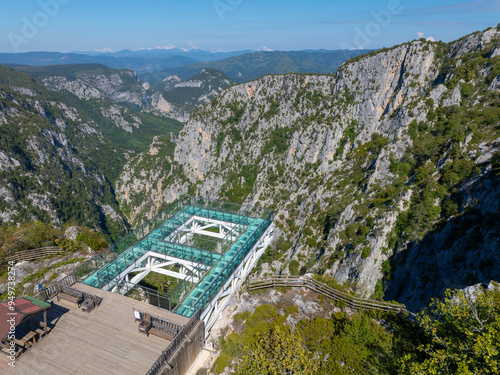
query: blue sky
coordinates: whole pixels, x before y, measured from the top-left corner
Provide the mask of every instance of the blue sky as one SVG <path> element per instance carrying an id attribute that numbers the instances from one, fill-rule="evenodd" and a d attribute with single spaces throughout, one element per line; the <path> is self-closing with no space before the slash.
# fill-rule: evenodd
<path id="1" fill-rule="evenodd" d="M 2 12 L 0 26 L 0 52 L 48 51 L 117 50 L 176 46 L 180 48 L 198 47 L 203 49 L 228 51 L 250 49 L 294 50 L 311 49 L 372 48 L 387 47 L 423 36 L 447 42 L 474 31 L 497 25 L 500 20 L 500 0 L 488 0 L 463 2 L 444 0 L 370 0 L 343 1 L 295 0 L 188 0 L 181 1 L 158 0 L 0 0 Z"/>

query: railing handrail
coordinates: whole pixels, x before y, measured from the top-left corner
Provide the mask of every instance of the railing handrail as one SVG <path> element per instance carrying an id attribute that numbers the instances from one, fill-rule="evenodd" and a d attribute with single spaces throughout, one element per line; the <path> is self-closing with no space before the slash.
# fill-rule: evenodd
<path id="1" fill-rule="evenodd" d="M 128 238 L 132 236 L 151 223 L 156 222 L 156 220 L 168 211 L 172 209 L 173 205 L 177 207 L 183 202 L 183 207 L 189 206 L 191 197 L 185 196 L 180 200 L 172 204 L 149 220 L 142 224 L 138 227 L 132 231 L 127 234 L 118 241 L 112 244 L 102 251 L 101 256 L 95 256 L 91 259 L 78 268 L 82 269 L 93 261 L 97 259 L 104 259 L 106 265 L 122 253 L 113 252 L 111 249 L 124 242 Z M 163 225 L 165 221 L 171 218 L 181 210 L 176 210 L 174 214 L 169 214 L 168 218 L 162 220 L 161 224 L 154 225 L 150 231 L 150 233 L 155 230 L 159 227 Z M 136 245 L 138 243 L 142 241 L 148 235 L 143 235 L 134 242 L 126 246 L 125 250 Z M 108 261 L 106 257 L 110 253 L 117 255 Z"/>
<path id="2" fill-rule="evenodd" d="M 227 263 L 227 264 L 223 269 L 223 270 L 219 272 L 219 275 L 224 273 L 224 272 L 229 266 L 233 264 L 234 259 L 238 256 L 240 252 L 251 239 L 251 237 L 249 237 L 245 242 L 244 244 L 240 246 L 240 251 L 236 252 L 233 256 Z M 214 285 L 218 280 L 218 278 L 215 278 L 205 290 L 200 297 L 198 297 L 196 301 L 193 305 L 194 306 L 201 300 L 205 297 L 206 294 L 210 292 L 212 285 Z M 271 211 L 266 218 L 267 219 L 264 219 L 255 232 L 258 232 L 264 225 L 267 221 L 272 222 L 271 218 L 274 213 L 275 212 Z M 213 294 L 216 295 L 218 291 L 220 288 Z M 221 285 L 222 289 L 223 285 Z M 179 305 L 181 304 L 180 302 Z"/>
<path id="3" fill-rule="evenodd" d="M 104 260 L 104 258 L 96 251 L 84 242 L 82 241 L 80 241 L 80 245 L 87 253 L 93 257 L 95 257 L 97 256 Z"/>
<path id="4" fill-rule="evenodd" d="M 339 290 L 333 288 L 326 284 L 321 283 L 314 279 L 302 276 L 292 275 L 276 275 L 269 278 L 264 278 L 252 279 L 251 282 L 255 284 L 260 283 L 264 283 L 270 280 L 285 280 L 289 279 L 300 280 L 307 280 L 308 283 L 316 284 L 315 286 L 319 288 L 323 288 L 333 293 L 352 301 L 360 303 L 371 303 L 389 306 L 387 307 L 401 306 L 390 302 L 383 301 L 379 301 L 357 297 L 348 294 Z"/>
<path id="5" fill-rule="evenodd" d="M 59 280 L 48 285 L 34 296 L 43 296 L 46 301 L 54 297 L 59 291 L 58 286 L 62 285 L 70 287 L 77 282 L 76 274 L 74 269 L 70 274 Z"/>
<path id="6" fill-rule="evenodd" d="M 248 291 L 272 287 L 306 287 L 318 293 L 333 299 L 341 300 L 347 303 L 351 308 L 363 310 L 370 309 L 385 311 L 403 312 L 414 315 L 406 309 L 405 304 L 399 304 L 383 301 L 378 301 L 352 296 L 344 292 L 340 291 L 307 276 L 287 275 L 276 275 L 266 278 L 249 279 Z"/>
<path id="7" fill-rule="evenodd" d="M 190 333 L 193 328 L 200 320 L 200 310 L 197 310 L 195 313 L 176 335 L 172 341 L 166 349 L 161 353 L 159 357 L 146 373 L 146 375 L 156 375 L 160 374 L 163 368 L 168 362 L 173 354 L 178 348 L 186 336 Z"/>

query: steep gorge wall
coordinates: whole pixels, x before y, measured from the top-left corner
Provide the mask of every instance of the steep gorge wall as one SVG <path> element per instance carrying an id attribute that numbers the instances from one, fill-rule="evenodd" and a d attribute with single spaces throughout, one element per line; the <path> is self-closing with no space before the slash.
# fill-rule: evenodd
<path id="1" fill-rule="evenodd" d="M 141 155 L 129 161 L 118 184 L 117 193 L 122 206 L 127 206 L 130 219 L 138 223 L 169 202 L 187 193 L 272 207 L 276 210 L 278 240 L 267 255 L 260 272 L 317 272 L 330 274 L 366 295 L 379 294 L 384 284 L 388 296 L 417 306 L 431 295 L 436 295 L 446 286 L 460 287 L 470 281 L 483 281 L 497 275 L 498 266 L 487 272 L 478 272 L 447 282 L 442 274 L 451 274 L 462 266 L 450 264 L 437 270 L 430 280 L 421 276 L 424 269 L 444 255 L 429 248 L 428 236 L 438 239 L 442 230 L 467 217 L 472 209 L 479 210 L 477 199 L 497 213 L 496 176 L 490 159 L 498 152 L 498 59 L 499 31 L 493 28 L 482 33 L 476 33 L 450 44 L 415 41 L 350 61 L 340 67 L 337 76 L 305 75 L 268 76 L 223 91 L 218 98 L 195 112 L 164 159 L 147 162 L 149 156 Z M 495 259 L 497 229 L 493 224 L 489 231 L 491 252 L 484 259 Z M 467 111 L 492 119 L 465 126 Z M 468 174 L 455 170 L 458 162 L 471 168 Z M 442 246 L 449 259 L 457 249 Z M 162 160 L 168 160 L 168 168 L 162 168 Z M 410 293 L 419 288 L 422 295 Z"/>

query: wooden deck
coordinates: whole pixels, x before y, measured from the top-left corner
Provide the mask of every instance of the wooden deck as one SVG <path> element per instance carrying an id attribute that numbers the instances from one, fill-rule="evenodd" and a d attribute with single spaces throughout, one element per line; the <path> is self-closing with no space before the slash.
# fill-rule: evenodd
<path id="1" fill-rule="evenodd" d="M 145 373 L 168 345 L 169 341 L 150 335 L 149 337 L 138 332 L 138 324 L 134 320 L 133 308 L 170 321 L 179 325 L 185 325 L 189 319 L 121 295 L 93 288 L 83 284 L 75 284 L 73 287 L 103 298 L 101 305 L 90 313 L 86 313 L 77 308 L 77 304 L 63 300 L 55 300 L 52 307 L 47 310 L 48 322 L 51 332 L 36 345 L 17 359 L 15 368 L 8 366 L 8 359 L 0 355 L 0 373 L 19 375 L 80 375 L 107 375 L 141 375 Z"/>

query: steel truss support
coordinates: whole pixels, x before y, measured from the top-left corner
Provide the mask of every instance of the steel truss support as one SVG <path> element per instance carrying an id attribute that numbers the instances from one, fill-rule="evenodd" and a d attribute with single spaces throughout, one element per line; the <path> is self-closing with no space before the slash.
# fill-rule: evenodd
<path id="1" fill-rule="evenodd" d="M 206 265 L 199 263 L 169 256 L 151 251 L 149 251 L 123 271 L 106 285 L 101 288 L 104 290 L 110 290 L 113 292 L 118 292 L 117 288 L 120 288 L 119 281 L 123 279 L 132 286 L 136 285 L 150 273 L 154 272 L 184 280 L 191 271 L 199 270 L 203 272 L 209 268 Z M 179 272 L 169 270 L 162 268 L 176 264 L 180 264 Z M 193 282 L 199 282 L 199 277 L 193 277 Z M 131 278 L 130 278 L 129 274 L 139 272 L 138 274 Z"/>
<path id="2" fill-rule="evenodd" d="M 205 323 L 205 330 L 206 336 L 223 311 L 227 306 L 230 300 L 235 294 L 241 286 L 250 272 L 272 241 L 274 229 L 274 223 L 272 223 L 232 275 L 224 285 L 216 296 L 202 313 L 201 318 Z"/>
<path id="3" fill-rule="evenodd" d="M 101 288 L 104 290 L 110 290 L 116 292 L 120 286 L 119 281 L 124 280 L 133 285 L 136 285 L 150 273 L 154 272 L 184 280 L 189 272 L 198 269 L 206 270 L 208 266 L 194 262 L 172 257 L 151 251 L 149 251 L 124 270 L 106 285 Z M 195 234 L 198 234 L 218 239 L 222 239 L 226 236 L 227 232 L 231 231 L 237 224 L 197 216 L 193 216 L 165 239 L 165 241 L 180 243 L 184 243 Z M 168 270 L 163 268 L 174 264 L 181 264 L 181 268 L 179 272 Z M 208 231 L 209 228 L 217 228 L 219 233 Z M 130 273 L 140 272 L 132 278 L 128 277 Z M 199 277 L 193 277 L 192 282 L 198 283 Z"/>
<path id="4" fill-rule="evenodd" d="M 219 239 L 223 239 L 228 232 L 232 231 L 233 228 L 238 225 L 233 223 L 224 221 L 197 216 L 193 216 L 168 236 L 165 239 L 166 241 L 178 243 L 182 244 L 187 242 L 194 234 L 198 234 Z M 208 231 L 209 228 L 218 228 L 219 233 Z"/>

